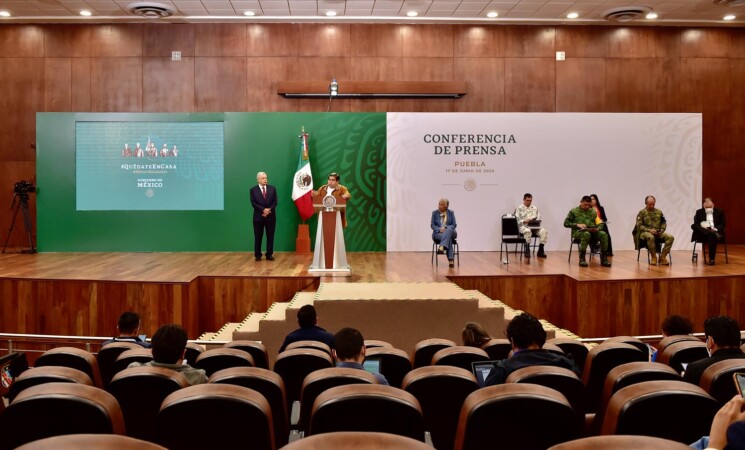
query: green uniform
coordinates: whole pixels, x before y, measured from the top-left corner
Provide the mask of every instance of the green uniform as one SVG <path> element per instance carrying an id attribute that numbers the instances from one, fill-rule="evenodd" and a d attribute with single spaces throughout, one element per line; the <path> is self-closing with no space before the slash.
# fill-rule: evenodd
<path id="1" fill-rule="evenodd" d="M 674 240 L 672 235 L 665 233 L 666 227 L 666 221 L 661 210 L 655 208 L 651 210 L 644 208 L 638 214 L 636 219 L 635 234 L 635 249 L 639 250 L 639 241 L 642 240 L 646 241 L 648 250 L 653 254 L 656 250 L 656 240 L 660 240 L 664 242 L 664 251 L 665 255 L 668 253 Z M 656 236 L 648 231 L 657 229 L 660 233 Z"/>
<path id="2" fill-rule="evenodd" d="M 606 253 L 608 245 L 608 235 L 604 230 L 605 224 L 596 224 L 596 220 L 597 214 L 594 208 L 589 208 L 585 211 L 578 206 L 570 210 L 564 222 L 564 227 L 572 229 L 572 238 L 580 240 L 580 253 L 584 254 L 589 243 L 595 239 L 599 240 L 602 254 Z M 578 228 L 576 224 L 583 224 L 590 228 L 596 228 L 600 231 L 594 232 Z"/>

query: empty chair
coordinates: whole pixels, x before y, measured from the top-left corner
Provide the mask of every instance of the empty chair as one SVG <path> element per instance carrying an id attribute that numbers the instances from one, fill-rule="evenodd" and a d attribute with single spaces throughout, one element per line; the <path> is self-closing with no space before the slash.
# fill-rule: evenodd
<path id="1" fill-rule="evenodd" d="M 580 435 L 581 421 L 564 396 L 555 390 L 535 384 L 510 383 L 479 389 L 467 397 L 461 410 L 455 445 L 455 450 L 474 450 L 502 448 L 507 449 L 533 450 L 544 449 L 555 444 L 575 439 Z"/>
<path id="2" fill-rule="evenodd" d="M 364 340 L 365 347 L 368 349 L 372 348 L 383 347 L 393 348 L 393 345 L 385 341 L 379 340 Z"/>
<path id="3" fill-rule="evenodd" d="M 325 352 L 331 355 L 331 350 L 330 346 L 323 342 L 311 340 L 303 340 L 294 342 L 288 345 L 285 350 L 290 350 L 300 348 L 307 348 L 320 350 Z"/>
<path id="4" fill-rule="evenodd" d="M 673 441 L 653 437 L 643 436 L 595 436 L 562 443 L 549 448 L 548 450 L 690 450 L 689 446 Z"/>
<path id="5" fill-rule="evenodd" d="M 47 351 L 38 358 L 34 364 L 35 367 L 48 366 L 59 366 L 68 367 L 79 370 L 87 374 L 91 379 L 96 387 L 102 387 L 100 373 L 96 359 L 91 353 L 84 350 L 72 347 L 58 347 Z"/>
<path id="6" fill-rule="evenodd" d="M 432 450 L 432 447 L 422 442 L 406 437 L 386 433 L 370 432 L 334 432 L 311 436 L 297 440 L 281 450 L 346 450 L 350 449 L 361 450 Z"/>
<path id="7" fill-rule="evenodd" d="M 255 368 L 256 367 L 268 369 L 268 357 L 266 348 L 262 343 L 248 340 L 238 340 L 229 342 L 224 345 L 225 348 L 231 348 L 245 351 L 251 355 L 253 359 Z"/>
<path id="8" fill-rule="evenodd" d="M 739 372 L 745 373 L 745 359 L 730 359 L 717 362 L 705 369 L 698 384 L 713 397 L 722 404 L 727 402 L 738 393 L 733 380 L 733 374 Z"/>
<path id="9" fill-rule="evenodd" d="M 373 358 L 381 360 L 380 368 L 380 372 L 388 381 L 391 386 L 396 387 L 400 387 L 404 378 L 412 369 L 411 361 L 405 351 L 399 349 L 386 347 L 374 347 L 366 350 L 366 358 Z"/>
<path id="10" fill-rule="evenodd" d="M 481 347 L 488 355 L 490 360 L 497 360 L 506 359 L 509 355 L 512 350 L 512 346 L 511 342 L 507 339 L 492 339 Z"/>
<path id="11" fill-rule="evenodd" d="M 280 353 L 275 361 L 273 371 L 280 375 L 284 383 L 287 405 L 287 411 L 291 410 L 292 402 L 300 400 L 300 395 L 303 381 L 307 375 L 316 370 L 332 367 L 333 363 L 330 355 L 324 351 L 308 348 L 298 348 Z"/>
<path id="12" fill-rule="evenodd" d="M 102 347 L 99 351 L 96 356 L 100 372 L 103 387 L 106 388 L 116 372 L 115 367 L 115 362 L 119 355 L 125 351 L 135 349 L 140 349 L 144 347 L 131 342 L 113 342 Z"/>
<path id="13" fill-rule="evenodd" d="M 166 450 L 165 448 L 153 443 L 125 436 L 109 434 L 75 434 L 71 435 L 57 436 L 34 441 L 19 447 L 19 450 L 78 450 L 84 448 L 89 448 L 99 450 Z"/>
<path id="14" fill-rule="evenodd" d="M 201 448 L 206 449 L 235 448 L 239 442 L 256 450 L 271 450 L 275 449 L 272 415 L 268 402 L 260 393 L 244 387 L 225 384 L 213 384 L 209 383 L 187 387 L 170 394 L 163 402 L 157 421 L 157 435 L 156 442 L 172 450 Z M 185 427 L 191 424 L 198 424 L 201 432 L 186 432 Z"/>
<path id="15" fill-rule="evenodd" d="M 204 347 L 195 343 L 191 342 L 187 342 L 185 350 L 184 360 L 183 363 L 192 365 L 196 360 L 199 355 L 205 351 Z"/>
<path id="16" fill-rule="evenodd" d="M 579 415 L 583 416 L 586 409 L 586 390 L 585 386 L 577 375 L 570 370 L 561 367 L 547 366 L 532 366 L 516 370 L 507 377 L 506 383 L 529 383 L 541 385 L 555 390 L 564 395 L 574 411 Z"/>
<path id="17" fill-rule="evenodd" d="M 590 350 L 585 364 L 585 368 L 583 372 L 583 381 L 587 389 L 587 412 L 595 412 L 600 400 L 605 379 L 607 375 L 613 368 L 625 363 L 638 361 L 641 362 L 650 360 L 648 354 L 629 344 L 610 342 L 604 342 Z"/>
<path id="18" fill-rule="evenodd" d="M 287 412 L 284 384 L 281 377 L 276 373 L 263 368 L 251 367 L 235 367 L 215 372 L 209 379 L 209 383 L 220 384 L 228 384 L 240 386 L 255 390 L 264 396 L 270 406 L 272 413 L 272 418 L 275 434 L 275 444 L 278 449 L 287 444 L 289 433 L 289 416 Z"/>
<path id="19" fill-rule="evenodd" d="M 488 361 L 489 359 L 488 354 L 483 350 L 478 348 L 465 346 L 456 346 L 443 349 L 434 354 L 432 360 L 432 365 L 448 365 L 462 368 L 466 370 L 471 370 L 471 362 Z"/>
<path id="20" fill-rule="evenodd" d="M 472 373 L 461 368 L 446 365 L 422 367 L 409 372 L 404 379 L 402 389 L 412 394 L 419 401 L 424 419 L 425 429 L 430 431 L 433 445 L 438 449 L 453 449 L 460 411 L 466 397 L 479 388 L 476 379 Z"/>
<path id="21" fill-rule="evenodd" d="M 609 343 L 613 342 L 618 343 L 624 343 L 629 344 L 637 348 L 641 351 L 648 355 L 649 355 L 650 349 L 648 345 L 639 339 L 635 337 L 629 336 L 617 336 L 606 339 L 603 343 Z"/>
<path id="22" fill-rule="evenodd" d="M 127 368 L 132 362 L 147 363 L 153 360 L 152 349 L 138 348 L 136 349 L 126 350 L 119 355 L 116 360 L 114 366 L 115 374 Z"/>
<path id="23" fill-rule="evenodd" d="M 647 381 L 626 387 L 615 393 L 609 402 L 602 425 L 601 435 L 621 434 L 642 435 L 668 439 L 683 443 L 690 443 L 708 434 L 713 419 L 720 406 L 718 402 L 699 387 L 683 381 Z"/>
<path id="24" fill-rule="evenodd" d="M 117 399 L 122 410 L 128 436 L 151 441 L 155 440 L 155 423 L 163 400 L 172 393 L 190 385 L 187 378 L 182 374 L 172 370 L 158 367 L 143 366 L 126 369 L 117 373 L 109 385 L 108 391 Z"/>
<path id="25" fill-rule="evenodd" d="M 684 371 L 683 365 L 705 358 L 709 356 L 705 342 L 698 341 L 680 341 L 675 343 L 668 345 L 662 353 L 657 355 L 659 362 L 670 366 L 679 373 Z"/>
<path id="26" fill-rule="evenodd" d="M 581 374 L 583 372 L 589 349 L 579 340 L 568 338 L 555 338 L 546 341 L 546 343 L 555 345 L 562 349 L 566 356 L 571 358 L 579 369 Z"/>
<path id="27" fill-rule="evenodd" d="M 5 410 L 0 421 L 0 449 L 10 449 L 35 440 L 59 435 L 85 433 L 100 434 L 124 434 L 125 429 L 121 411 L 116 399 L 108 393 L 99 388 L 77 383 L 46 383 L 23 390 Z"/>
<path id="28" fill-rule="evenodd" d="M 43 366 L 29 369 L 23 372 L 11 385 L 7 397 L 11 403 L 21 391 L 30 387 L 46 383 L 57 382 L 78 383 L 93 386 L 93 382 L 87 374 L 78 370 L 67 367 L 55 366 Z"/>
<path id="29" fill-rule="evenodd" d="M 421 367 L 430 365 L 434 354 L 445 348 L 457 346 L 457 344 L 451 340 L 435 338 L 432 338 L 421 341 L 415 345 L 412 357 L 412 365 L 414 369 Z"/>
<path id="30" fill-rule="evenodd" d="M 242 350 L 231 348 L 215 348 L 204 352 L 199 355 L 195 363 L 195 367 L 206 371 L 207 377 L 220 370 L 235 367 L 254 367 L 254 360 L 250 354 Z"/>
<path id="31" fill-rule="evenodd" d="M 311 373 L 305 378 L 301 392 L 300 409 L 299 429 L 306 431 L 309 429 L 310 417 L 315 400 L 320 394 L 333 387 L 342 386 L 352 384 L 378 384 L 377 379 L 371 374 L 363 370 L 352 368 L 331 367 L 333 368 L 321 369 Z"/>
<path id="32" fill-rule="evenodd" d="M 413 395 L 398 388 L 376 384 L 354 384 L 331 388 L 319 395 L 316 400 L 311 414 L 310 435 L 341 431 L 371 431 L 395 434 L 423 441 L 424 437 L 423 417 L 419 403 Z"/>

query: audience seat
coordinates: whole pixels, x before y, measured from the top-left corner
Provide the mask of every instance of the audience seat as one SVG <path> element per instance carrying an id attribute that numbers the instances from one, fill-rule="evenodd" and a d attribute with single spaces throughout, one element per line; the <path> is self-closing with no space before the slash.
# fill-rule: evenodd
<path id="1" fill-rule="evenodd" d="M 688 363 L 709 357 L 705 342 L 698 341 L 680 341 L 669 345 L 668 344 L 662 354 L 658 353 L 657 361 L 670 366 L 679 373 L 683 372 L 683 363 Z"/>
<path id="2" fill-rule="evenodd" d="M 642 352 L 636 347 L 625 343 L 605 342 L 589 350 L 583 373 L 583 381 L 587 389 L 587 412 L 595 412 L 599 404 L 604 383 L 607 375 L 613 368 L 629 362 L 645 362 L 649 360 L 648 353 Z"/>
<path id="3" fill-rule="evenodd" d="M 294 401 L 299 401 L 303 381 L 307 375 L 316 370 L 332 367 L 333 363 L 331 355 L 321 350 L 306 348 L 297 348 L 299 349 L 287 350 L 279 354 L 274 363 L 274 372 L 280 375 L 284 383 L 286 398 L 286 407 L 287 411 L 291 411 L 291 406 Z"/>
<path id="4" fill-rule="evenodd" d="M 278 449 L 287 444 L 289 433 L 289 415 L 287 410 L 284 383 L 278 374 L 263 368 L 249 367 L 235 367 L 215 372 L 209 379 L 209 383 L 234 385 L 252 389 L 262 394 L 269 403 L 272 413 L 272 418 L 275 434 L 275 444 Z"/>
<path id="5" fill-rule="evenodd" d="M 366 340 L 365 339 L 364 344 L 367 349 L 381 347 L 393 348 L 393 345 L 388 342 L 380 340 Z"/>
<path id="6" fill-rule="evenodd" d="M 580 434 L 582 423 L 564 396 L 555 390 L 540 385 L 515 383 L 509 383 L 479 389 L 467 397 L 461 411 L 454 450 L 510 449 L 531 450 L 543 450 L 552 445 L 578 438 Z"/>
<path id="7" fill-rule="evenodd" d="M 487 354 L 490 360 L 497 360 L 506 359 L 512 350 L 512 346 L 511 342 L 507 339 L 492 339 L 481 347 Z"/>
<path id="8" fill-rule="evenodd" d="M 625 343 L 633 346 L 637 348 L 648 356 L 647 361 L 651 357 L 650 353 L 650 349 L 648 345 L 639 339 L 635 337 L 629 336 L 617 336 L 606 339 L 603 343 Z"/>
<path id="9" fill-rule="evenodd" d="M 8 401 L 12 403 L 16 396 L 25 389 L 34 386 L 42 384 L 55 382 L 60 383 L 76 383 L 93 386 L 93 382 L 88 375 L 79 370 L 67 367 L 55 366 L 43 366 L 29 369 L 25 371 L 11 384 L 7 395 Z M 2 400 L 0 397 L 0 404 Z"/>
<path id="10" fill-rule="evenodd" d="M 717 362 L 706 368 L 701 377 L 699 384 L 702 388 L 723 405 L 738 394 L 733 377 L 733 373 L 745 373 L 745 359 L 731 359 Z"/>
<path id="11" fill-rule="evenodd" d="M 690 447 L 678 442 L 652 437 L 644 436 L 598 436 L 585 438 L 567 442 L 550 447 L 548 450 L 690 450 Z"/>
<path id="12" fill-rule="evenodd" d="M 413 395 L 398 388 L 376 384 L 356 384 L 331 388 L 319 395 L 313 407 L 311 416 L 310 435 L 341 431 L 368 431 L 390 433 L 424 441 L 424 429 L 422 412 L 419 403 Z"/>
<path id="13" fill-rule="evenodd" d="M 608 405 L 603 422 L 601 434 L 606 435 L 642 435 L 668 439 L 683 443 L 691 443 L 708 434 L 712 421 L 720 406 L 718 402 L 699 387 L 683 381 L 648 381 L 625 387 L 614 394 Z"/>
<path id="14" fill-rule="evenodd" d="M 57 436 L 34 441 L 18 448 L 18 450 L 78 450 L 88 448 L 98 450 L 167 450 L 163 447 L 153 443 L 125 436 L 109 434 L 74 434 L 72 435 Z"/>
<path id="15" fill-rule="evenodd" d="M 373 358 L 380 359 L 381 363 L 380 368 L 380 372 L 387 380 L 392 387 L 401 387 L 401 383 L 404 378 L 412 369 L 412 365 L 408 355 L 405 351 L 390 347 L 375 347 L 366 349 L 366 358 Z"/>
<path id="16" fill-rule="evenodd" d="M 475 347 L 465 346 L 456 346 L 443 349 L 434 354 L 432 360 L 432 365 L 448 365 L 465 369 L 471 371 L 471 362 L 489 361 L 489 355 L 483 350 Z"/>
<path id="17" fill-rule="evenodd" d="M 50 366 L 59 366 L 68 367 L 79 370 L 87 374 L 91 379 L 96 387 L 103 387 L 97 361 L 91 353 L 84 350 L 72 347 L 57 347 L 49 350 L 37 358 L 34 364 L 35 367 Z"/>
<path id="18" fill-rule="evenodd" d="M 190 365 L 194 364 L 199 355 L 205 351 L 204 347 L 198 344 L 192 342 L 188 342 L 185 351 L 184 362 Z"/>
<path id="19" fill-rule="evenodd" d="M 656 348 L 659 356 L 661 356 L 664 351 L 666 347 L 674 343 L 684 341 L 694 341 L 703 342 L 698 338 L 691 335 L 671 335 L 661 339 Z"/>
<path id="20" fill-rule="evenodd" d="M 0 422 L 0 449 L 12 449 L 29 442 L 48 437 L 69 434 L 87 433 L 98 434 L 125 434 L 124 422 L 119 404 L 113 396 L 99 388 L 77 383 L 47 383 L 28 388 L 18 394 L 13 403 L 9 405 L 3 413 Z"/>
<path id="21" fill-rule="evenodd" d="M 115 367 L 115 362 L 119 355 L 125 351 L 135 349 L 140 349 L 144 347 L 131 342 L 114 342 L 102 347 L 97 354 L 96 357 L 100 371 L 103 388 L 106 388 L 116 372 Z"/>
<path id="22" fill-rule="evenodd" d="M 577 375 L 570 370 L 564 368 L 551 366 L 531 366 L 516 370 L 507 377 L 505 383 L 531 383 L 547 387 L 555 390 L 563 394 L 576 413 L 583 418 L 586 408 L 586 390 L 585 386 Z"/>
<path id="23" fill-rule="evenodd" d="M 254 361 L 252 356 L 245 351 L 233 348 L 215 348 L 204 352 L 199 355 L 195 362 L 194 367 L 205 370 L 208 377 L 217 371 L 233 367 L 254 367 Z"/>
<path id="24" fill-rule="evenodd" d="M 375 376 L 363 370 L 352 368 L 333 367 L 315 371 L 307 375 L 302 386 L 300 402 L 300 416 L 298 426 L 300 430 L 305 431 L 309 429 L 310 421 L 310 417 L 315 400 L 320 394 L 333 387 L 355 384 L 379 384 Z"/>
<path id="25" fill-rule="evenodd" d="M 189 383 L 185 375 L 169 369 L 156 367 L 144 366 L 125 369 L 117 373 L 111 381 L 108 390 L 118 401 L 123 414 L 128 436 L 151 441 L 155 440 L 155 424 L 163 400 L 170 394 L 188 386 Z"/>
<path id="26" fill-rule="evenodd" d="M 546 341 L 546 344 L 554 344 L 563 350 L 566 356 L 571 358 L 582 374 L 589 350 L 580 340 L 568 338 L 555 338 Z"/>
<path id="27" fill-rule="evenodd" d="M 298 440 L 283 448 L 282 450 L 377 450 L 383 449 L 388 450 L 432 450 L 432 447 L 422 442 L 406 437 L 386 433 L 368 432 L 333 432 L 308 437 Z"/>
<path id="28" fill-rule="evenodd" d="M 461 368 L 445 365 L 443 366 L 431 366 L 418 368 L 408 373 L 403 381 L 402 388 L 414 396 L 419 402 L 423 413 L 425 430 L 430 431 L 433 445 L 436 449 L 453 449 L 460 410 L 466 398 L 479 388 L 476 378 L 471 372 Z"/>
<path id="29" fill-rule="evenodd" d="M 236 448 L 240 443 L 254 450 L 275 450 L 275 445 L 271 410 L 268 402 L 260 393 L 244 387 L 225 384 L 213 384 L 209 383 L 187 387 L 170 394 L 163 402 L 157 421 L 157 443 L 171 450 L 216 449 Z M 200 430 L 189 430 L 190 426 L 197 426 Z"/>
<path id="30" fill-rule="evenodd" d="M 127 368 L 132 362 L 147 363 L 153 360 L 152 349 L 139 348 L 123 351 L 117 358 L 114 365 L 115 374 Z"/>
<path id="31" fill-rule="evenodd" d="M 432 358 L 438 351 L 449 347 L 453 347 L 457 345 L 455 342 L 446 339 L 432 338 L 418 342 L 415 346 L 412 356 L 412 365 L 414 369 L 431 365 Z"/>
<path id="32" fill-rule="evenodd" d="M 254 367 L 268 369 L 268 357 L 266 347 L 260 342 L 248 340 L 238 340 L 229 342 L 224 345 L 225 348 L 229 348 L 241 350 L 246 352 L 252 356 L 254 363 Z"/>
<path id="33" fill-rule="evenodd" d="M 325 352 L 331 356 L 331 349 L 328 345 L 324 343 L 319 341 L 309 340 L 304 340 L 302 341 L 297 341 L 290 344 L 284 350 L 291 350 L 301 348 L 306 348 L 320 350 Z"/>

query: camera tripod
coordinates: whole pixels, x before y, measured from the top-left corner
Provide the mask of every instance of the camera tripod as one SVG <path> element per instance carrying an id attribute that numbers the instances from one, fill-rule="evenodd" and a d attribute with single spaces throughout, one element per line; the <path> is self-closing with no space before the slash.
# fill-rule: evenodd
<path id="1" fill-rule="evenodd" d="M 32 227 L 28 200 L 29 200 L 28 192 L 19 193 L 15 192 L 11 206 L 11 210 L 13 211 L 10 225 L 6 239 L 3 248 L 2 253 L 6 252 L 7 245 L 13 230 L 19 209 L 22 209 L 23 213 L 24 222 L 26 233 L 27 231 L 30 246 L 30 250 L 24 250 L 20 253 L 27 253 L 32 254 L 37 252 L 33 241 L 32 232 Z"/>

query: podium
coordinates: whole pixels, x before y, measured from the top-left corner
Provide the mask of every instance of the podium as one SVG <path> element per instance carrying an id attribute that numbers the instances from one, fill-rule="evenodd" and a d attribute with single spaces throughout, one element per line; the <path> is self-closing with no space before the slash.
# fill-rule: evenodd
<path id="1" fill-rule="evenodd" d="M 318 211 L 318 222 L 314 253 L 313 262 L 309 269 L 309 273 L 318 273 L 333 276 L 351 276 L 351 269 L 347 262 L 345 245 L 341 215 L 346 209 L 346 199 L 339 197 L 314 195 L 313 200 L 314 210 Z"/>

